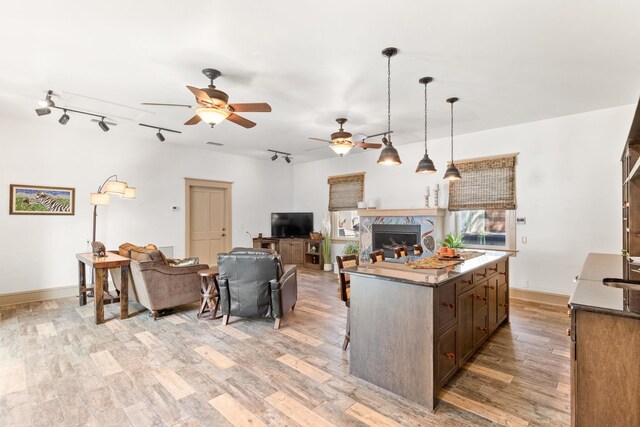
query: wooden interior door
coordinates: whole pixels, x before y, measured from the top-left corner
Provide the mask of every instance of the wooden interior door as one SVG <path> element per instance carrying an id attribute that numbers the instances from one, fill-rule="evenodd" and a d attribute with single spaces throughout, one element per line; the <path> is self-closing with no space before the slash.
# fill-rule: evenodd
<path id="1" fill-rule="evenodd" d="M 217 253 L 226 252 L 230 249 L 230 212 L 228 188 L 205 185 L 188 185 L 188 197 L 187 242 L 188 256 L 198 256 L 201 263 L 205 263 L 211 266 L 217 265 Z"/>

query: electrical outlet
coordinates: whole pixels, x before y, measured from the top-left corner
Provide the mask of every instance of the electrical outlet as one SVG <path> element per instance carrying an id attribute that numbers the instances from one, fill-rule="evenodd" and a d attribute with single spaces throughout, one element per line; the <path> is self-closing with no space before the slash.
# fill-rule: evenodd
<path id="1" fill-rule="evenodd" d="M 179 212 L 180 210 L 180 206 L 175 206 L 175 205 L 171 207 L 171 210 L 174 212 Z"/>

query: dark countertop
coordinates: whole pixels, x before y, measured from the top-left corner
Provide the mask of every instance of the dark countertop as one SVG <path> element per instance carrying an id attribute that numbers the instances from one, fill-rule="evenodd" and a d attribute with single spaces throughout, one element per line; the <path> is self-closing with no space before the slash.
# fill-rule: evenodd
<path id="1" fill-rule="evenodd" d="M 405 266 L 402 259 L 378 262 L 373 264 L 362 264 L 356 267 L 348 268 L 342 270 L 350 275 L 357 276 L 374 277 L 386 280 L 430 287 L 437 287 L 441 285 L 480 268 L 496 262 L 510 256 L 510 252 L 487 251 L 482 255 L 465 261 L 459 264 L 441 269 L 413 269 Z"/>
<path id="2" fill-rule="evenodd" d="M 608 314 L 625 316 L 640 319 L 640 314 L 626 309 L 623 289 L 607 286 L 601 281 L 605 278 L 625 278 L 625 267 L 628 262 L 627 258 L 620 255 L 596 253 L 591 253 L 587 256 L 582 270 L 578 278 L 577 285 L 569 301 L 569 307 L 573 309 L 581 309 Z"/>

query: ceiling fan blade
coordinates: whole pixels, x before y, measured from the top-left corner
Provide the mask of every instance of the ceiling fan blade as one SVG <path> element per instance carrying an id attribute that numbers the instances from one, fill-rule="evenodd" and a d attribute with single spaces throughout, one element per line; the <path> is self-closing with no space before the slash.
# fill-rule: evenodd
<path id="1" fill-rule="evenodd" d="M 214 104 L 214 103 L 211 99 L 207 93 L 198 88 L 191 86 L 185 86 L 195 95 L 197 100 L 199 103 Z"/>
<path id="2" fill-rule="evenodd" d="M 318 138 L 310 137 L 307 139 L 323 142 L 333 144 L 333 142 L 329 140 L 322 139 Z"/>
<path id="3" fill-rule="evenodd" d="M 228 105 L 236 112 L 272 112 L 271 106 L 267 103 L 238 103 Z"/>
<path id="4" fill-rule="evenodd" d="M 194 108 L 193 106 L 185 104 L 179 104 L 159 103 L 150 103 L 144 102 L 140 104 L 142 105 L 161 106 L 172 106 L 181 107 Z"/>
<path id="5" fill-rule="evenodd" d="M 373 149 L 378 149 L 382 147 L 382 144 L 378 143 L 356 143 L 355 146 L 364 149 L 372 148 Z"/>
<path id="6" fill-rule="evenodd" d="M 366 136 L 366 138 L 365 139 L 374 137 L 379 136 L 385 135 L 393 133 L 393 131 L 388 131 L 390 132 L 384 132 L 370 135 Z"/>
<path id="7" fill-rule="evenodd" d="M 198 123 L 202 120 L 200 116 L 196 114 L 190 119 L 186 122 L 185 121 L 184 125 L 194 125 Z"/>
<path id="8" fill-rule="evenodd" d="M 314 150 L 330 148 L 330 146 L 320 146 L 322 147 L 317 147 L 305 150 L 306 151 L 314 151 Z"/>
<path id="9" fill-rule="evenodd" d="M 253 122 L 249 120 L 234 113 L 233 113 L 227 117 L 227 121 L 228 120 L 246 128 L 251 128 L 257 125 Z"/>

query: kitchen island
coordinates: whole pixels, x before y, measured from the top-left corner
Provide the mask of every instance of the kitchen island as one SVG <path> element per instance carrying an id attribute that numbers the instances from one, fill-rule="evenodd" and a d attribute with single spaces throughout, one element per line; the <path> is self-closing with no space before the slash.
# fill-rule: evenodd
<path id="1" fill-rule="evenodd" d="M 605 425 L 626 426 L 637 426 L 640 418 L 640 285 L 629 283 L 629 274 L 636 274 L 640 264 L 633 264 L 631 258 L 611 254 L 589 253 L 577 280 L 577 286 L 569 301 L 571 320 L 570 334 L 571 338 L 571 410 L 573 426 Z"/>
<path id="2" fill-rule="evenodd" d="M 437 404 L 437 392 L 474 353 L 477 348 L 504 322 L 508 320 L 509 308 L 508 252 L 486 252 L 460 264 L 440 269 L 416 270 L 397 262 L 385 261 L 363 265 L 343 270 L 351 275 L 350 305 L 350 370 L 351 374 L 434 410 Z"/>

